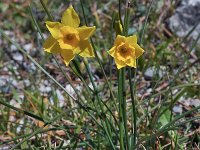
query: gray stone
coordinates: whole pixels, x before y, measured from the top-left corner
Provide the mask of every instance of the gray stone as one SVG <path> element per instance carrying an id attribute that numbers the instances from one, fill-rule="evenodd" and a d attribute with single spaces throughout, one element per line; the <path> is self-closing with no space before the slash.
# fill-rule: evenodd
<path id="1" fill-rule="evenodd" d="M 75 93 L 75 92 L 71 85 L 69 84 L 68 83 L 65 87 L 66 90 L 69 94 L 74 95 Z"/>
<path id="2" fill-rule="evenodd" d="M 193 40 L 197 39 L 200 33 L 200 0 L 182 0 L 180 6 L 176 9 L 175 13 L 171 18 L 170 16 L 169 23 L 169 27 L 177 36 L 182 37 L 186 36 L 191 30 L 193 27 L 197 25 L 197 26 L 194 31 L 190 34 L 190 38 L 191 36 Z M 200 44 L 200 40 L 199 39 L 198 44 Z"/>
<path id="3" fill-rule="evenodd" d="M 159 78 L 162 78 L 166 73 L 166 67 L 164 66 L 160 66 L 160 68 L 155 68 L 154 66 L 149 68 L 145 71 L 144 76 L 146 80 L 151 80 L 154 76 L 158 75 Z"/>
<path id="4" fill-rule="evenodd" d="M 60 91 L 60 90 L 57 89 L 56 92 L 57 96 L 59 100 L 60 101 L 64 101 L 65 99 L 63 95 Z"/>
<path id="5" fill-rule="evenodd" d="M 181 101 L 187 106 L 194 106 L 196 107 L 200 106 L 200 99 L 196 99 L 191 98 Z"/>
<path id="6" fill-rule="evenodd" d="M 18 52 L 13 54 L 13 59 L 17 61 L 23 61 L 23 57 L 21 53 Z"/>
<path id="7" fill-rule="evenodd" d="M 12 83 L 13 86 L 18 89 L 24 89 L 24 86 L 23 81 L 19 81 L 13 80 Z"/>
<path id="8" fill-rule="evenodd" d="M 40 84 L 39 90 L 43 93 L 49 93 L 51 91 L 51 87 L 50 86 L 46 86 L 42 84 Z"/>
<path id="9" fill-rule="evenodd" d="M 0 91 L 4 93 L 9 93 L 11 89 L 10 82 L 9 84 L 10 80 L 14 80 L 12 79 L 10 79 L 9 76 L 1 76 L 0 79 Z"/>
<path id="10" fill-rule="evenodd" d="M 7 79 L 3 76 L 1 76 L 0 79 L 0 87 L 5 86 L 7 81 Z"/>
<path id="11" fill-rule="evenodd" d="M 183 110 L 182 106 L 176 105 L 173 107 L 173 112 L 181 114 L 183 111 Z"/>
<path id="12" fill-rule="evenodd" d="M 65 99 L 63 95 L 60 91 L 60 90 L 57 89 L 56 92 L 59 102 L 59 106 L 62 107 L 63 107 L 65 103 Z"/>
<path id="13" fill-rule="evenodd" d="M 10 48 L 10 49 L 12 52 L 16 52 L 17 51 L 17 47 L 15 45 L 11 45 Z"/>
<path id="14" fill-rule="evenodd" d="M 33 47 L 32 43 L 27 43 L 29 44 L 25 44 L 23 47 L 29 54 L 30 52 Z"/>
<path id="15" fill-rule="evenodd" d="M 37 69 L 34 63 L 31 63 L 30 66 L 31 70 L 34 71 Z"/>
<path id="16" fill-rule="evenodd" d="M 17 101 L 16 99 L 12 99 L 10 102 L 10 105 L 14 106 L 18 108 L 21 108 L 21 102 Z"/>
<path id="17" fill-rule="evenodd" d="M 25 87 L 27 87 L 31 85 L 30 80 L 26 79 L 27 80 L 23 80 L 24 82 Z"/>
<path id="18" fill-rule="evenodd" d="M 1 46 L 3 42 L 2 41 L 2 37 L 0 33 L 0 44 Z"/>
<path id="19" fill-rule="evenodd" d="M 41 93 L 42 91 L 42 93 L 46 92 L 46 89 L 44 85 L 40 85 L 39 89 Z"/>
<path id="20" fill-rule="evenodd" d="M 196 106 L 194 107 L 199 107 L 200 105 L 200 99 L 191 99 L 191 105 Z"/>
<path id="21" fill-rule="evenodd" d="M 32 73 L 32 72 L 36 71 L 36 67 L 35 64 L 31 62 L 32 63 L 23 62 L 23 66 L 25 67 L 27 71 Z"/>

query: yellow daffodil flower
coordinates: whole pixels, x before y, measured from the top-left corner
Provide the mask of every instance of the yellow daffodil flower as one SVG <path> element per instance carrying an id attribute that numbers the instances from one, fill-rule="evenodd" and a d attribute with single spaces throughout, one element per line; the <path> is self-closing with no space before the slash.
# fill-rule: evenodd
<path id="1" fill-rule="evenodd" d="M 95 26 L 91 27 L 84 26 L 80 27 L 79 28 L 80 22 L 80 21 L 79 17 L 71 5 L 63 14 L 63 15 L 61 19 L 61 23 L 59 22 L 54 22 L 48 21 L 47 20 L 46 25 L 51 34 L 51 36 L 45 41 L 43 46 L 45 51 L 50 53 L 59 54 L 61 55 L 66 65 L 68 65 L 70 61 L 74 58 L 76 54 L 78 54 L 83 57 L 94 57 L 93 49 L 89 41 L 90 36 L 92 35 L 96 28 Z"/>
<path id="2" fill-rule="evenodd" d="M 144 50 L 137 44 L 137 36 L 135 35 L 127 37 L 119 35 L 118 35 L 115 40 L 114 45 L 108 52 L 114 59 L 118 69 L 121 69 L 123 67 L 128 66 L 136 68 L 136 59 L 143 54 Z"/>

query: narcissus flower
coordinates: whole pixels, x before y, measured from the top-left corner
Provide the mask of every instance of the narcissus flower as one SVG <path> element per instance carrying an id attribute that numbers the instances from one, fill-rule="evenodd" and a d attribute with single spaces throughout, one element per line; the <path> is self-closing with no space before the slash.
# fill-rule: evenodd
<path id="1" fill-rule="evenodd" d="M 118 69 L 122 68 L 123 67 L 128 66 L 136 68 L 136 59 L 143 54 L 144 50 L 137 44 L 137 39 L 136 35 L 131 36 L 127 37 L 119 35 L 118 35 L 115 40 L 114 45 L 108 52 L 114 59 Z"/>
<path id="2" fill-rule="evenodd" d="M 68 65 L 71 60 L 78 54 L 83 57 L 94 57 L 93 49 L 89 41 L 90 36 L 92 35 L 96 28 L 95 26 L 91 27 L 83 26 L 79 27 L 80 23 L 80 21 L 79 17 L 71 5 L 63 14 L 62 18 L 61 19 L 61 23 L 59 22 L 54 22 L 48 21 L 47 20 L 46 25 L 51 34 L 51 36 L 45 41 L 43 46 L 45 51 L 50 53 L 59 54 L 61 55 L 66 65 Z"/>

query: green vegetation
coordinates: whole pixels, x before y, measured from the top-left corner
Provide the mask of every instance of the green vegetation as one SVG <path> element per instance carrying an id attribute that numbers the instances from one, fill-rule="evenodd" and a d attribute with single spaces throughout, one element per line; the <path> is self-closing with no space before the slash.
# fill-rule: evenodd
<path id="1" fill-rule="evenodd" d="M 133 1 L 129 4 L 124 1 L 106 0 L 101 1 L 83 0 L 77 1 L 47 0 L 27 1 L 13 0 L 9 1 L 3 0 L 0 4 L 0 91 L 0 149 L 97 149 L 101 150 L 120 149 L 124 150 L 143 149 L 175 150 L 182 149 L 199 149 L 199 133 L 200 107 L 199 103 L 200 99 L 200 62 L 200 47 L 197 43 L 200 36 L 192 42 L 189 37 L 194 28 L 183 38 L 178 37 L 168 29 L 166 21 L 173 13 L 178 5 L 174 2 L 169 2 L 168 6 L 161 0 L 156 1 L 140 0 Z M 43 47 L 44 40 L 50 35 L 45 26 L 45 21 L 50 20 L 59 21 L 63 12 L 68 8 L 71 3 L 80 17 L 81 25 L 96 26 L 96 31 L 90 38 L 95 54 L 95 58 L 83 58 L 78 56 L 66 67 L 60 56 L 44 52 Z M 121 22 L 124 30 L 123 35 L 129 36 L 136 34 L 138 38 L 138 44 L 146 51 L 137 61 L 137 69 L 128 67 L 118 70 L 113 59 L 107 52 L 112 46 L 119 31 L 116 25 Z"/>

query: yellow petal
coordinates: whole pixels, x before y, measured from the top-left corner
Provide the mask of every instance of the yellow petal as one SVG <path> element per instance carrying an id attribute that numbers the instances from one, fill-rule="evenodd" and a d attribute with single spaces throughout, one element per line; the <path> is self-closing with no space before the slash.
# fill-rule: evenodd
<path id="1" fill-rule="evenodd" d="M 136 58 L 140 57 L 144 52 L 144 50 L 137 44 L 132 45 L 135 47 L 135 54 Z"/>
<path id="2" fill-rule="evenodd" d="M 132 45 L 132 43 L 137 43 L 137 36 L 135 35 L 131 36 L 130 36 L 126 38 L 126 41 L 130 44 Z"/>
<path id="3" fill-rule="evenodd" d="M 121 44 L 123 42 L 125 42 L 126 37 L 125 36 L 117 35 L 117 37 L 116 37 L 114 45 L 117 46 Z"/>
<path id="4" fill-rule="evenodd" d="M 58 39 L 62 37 L 63 36 L 60 30 L 61 26 L 62 28 L 63 26 L 61 23 L 57 22 L 53 22 L 47 21 L 46 24 L 47 27 L 53 37 L 53 38 Z"/>
<path id="5" fill-rule="evenodd" d="M 63 39 L 60 39 L 58 40 L 59 46 L 62 48 L 60 49 L 64 49 L 71 50 L 75 48 L 73 46 L 69 44 L 64 42 Z"/>
<path id="6" fill-rule="evenodd" d="M 136 58 L 133 58 L 129 59 L 125 62 L 128 66 L 136 68 Z"/>
<path id="7" fill-rule="evenodd" d="M 77 28 L 79 26 L 80 22 L 80 21 L 79 17 L 71 5 L 68 9 L 65 9 L 67 10 L 63 13 L 61 21 L 62 23 L 63 24 L 67 26 L 73 27 Z"/>
<path id="8" fill-rule="evenodd" d="M 62 57 L 66 66 L 68 66 L 71 60 L 74 59 L 75 56 L 72 50 L 66 50 L 62 49 L 61 54 Z"/>
<path id="9" fill-rule="evenodd" d="M 124 61 L 124 62 L 132 57 L 135 57 L 135 48 L 130 46 L 127 42 L 127 44 L 122 43 L 122 45 L 121 43 L 118 47 L 117 45 L 116 51 L 115 55 L 116 54 L 114 57 L 118 58 L 118 60 Z"/>
<path id="10" fill-rule="evenodd" d="M 64 26 L 60 28 L 60 32 L 64 35 L 69 34 L 79 34 L 78 30 L 76 28 L 68 26 Z"/>
<path id="11" fill-rule="evenodd" d="M 96 28 L 95 26 L 91 27 L 83 26 L 76 29 L 78 30 L 80 39 L 85 40 L 87 40 L 94 32 Z"/>
<path id="12" fill-rule="evenodd" d="M 122 61 L 115 58 L 115 62 L 117 66 L 117 69 L 121 69 L 121 68 L 126 66 L 126 64 Z"/>
<path id="13" fill-rule="evenodd" d="M 57 41 L 51 36 L 49 36 L 45 41 L 43 45 L 44 52 L 45 51 L 51 53 L 57 54 L 55 53 L 60 53 L 61 49 Z"/>
<path id="14" fill-rule="evenodd" d="M 85 41 L 80 41 L 80 48 L 81 52 L 79 54 L 80 56 L 85 57 L 94 57 L 93 47 L 91 45 L 88 40 L 83 40 Z"/>
<path id="15" fill-rule="evenodd" d="M 113 46 L 108 52 L 113 58 L 116 50 L 116 46 Z"/>
<path id="16" fill-rule="evenodd" d="M 60 30 L 62 33 L 63 37 L 59 39 L 58 40 L 59 44 L 62 49 L 73 49 L 77 47 L 78 47 L 80 38 L 79 37 L 78 31 L 75 28 L 67 26 L 64 26 L 60 28 Z"/>

